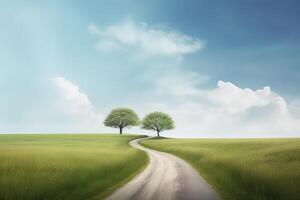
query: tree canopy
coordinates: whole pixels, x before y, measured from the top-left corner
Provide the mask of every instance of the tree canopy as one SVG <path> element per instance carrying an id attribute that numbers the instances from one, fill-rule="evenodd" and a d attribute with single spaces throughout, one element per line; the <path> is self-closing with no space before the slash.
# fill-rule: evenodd
<path id="1" fill-rule="evenodd" d="M 162 112 L 153 112 L 145 116 L 145 118 L 143 119 L 141 128 L 144 129 L 148 130 L 152 130 L 156 131 L 158 136 L 160 136 L 159 133 L 166 130 L 174 129 L 175 127 L 174 122 L 171 117 L 167 114 Z"/>
<path id="2" fill-rule="evenodd" d="M 109 127 L 118 128 L 119 128 L 119 131 L 121 135 L 122 133 L 123 128 L 130 126 L 137 126 L 139 123 L 139 119 L 137 115 L 132 109 L 121 107 L 122 108 L 117 108 L 112 110 L 106 118 L 104 122 L 104 125 Z"/>

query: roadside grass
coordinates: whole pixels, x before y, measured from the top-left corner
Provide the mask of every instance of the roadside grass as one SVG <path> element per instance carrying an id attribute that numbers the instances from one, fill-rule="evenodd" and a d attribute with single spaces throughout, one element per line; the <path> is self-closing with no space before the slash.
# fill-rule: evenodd
<path id="1" fill-rule="evenodd" d="M 223 199 L 230 200 L 296 200 L 300 199 L 300 138 L 289 139 L 148 139 L 141 142 L 141 144 L 147 147 L 174 154 L 189 162 L 217 191 Z"/>
<path id="2" fill-rule="evenodd" d="M 17 199 L 102 199 L 120 186 L 128 181 L 147 165 L 148 159 L 145 153 L 132 148 L 128 145 L 128 141 L 142 136 L 132 135 L 92 134 L 8 134 L 4 135 L 0 135 L 0 199 L 8 200 Z"/>

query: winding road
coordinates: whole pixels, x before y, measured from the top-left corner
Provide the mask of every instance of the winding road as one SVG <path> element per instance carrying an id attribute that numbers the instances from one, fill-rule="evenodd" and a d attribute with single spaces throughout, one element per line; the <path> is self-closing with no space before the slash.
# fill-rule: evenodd
<path id="1" fill-rule="evenodd" d="M 109 196 L 106 200 L 219 200 L 220 198 L 208 183 L 187 163 L 181 159 L 173 155 L 166 153 L 154 150 L 141 146 L 138 142 L 146 138 L 131 140 L 130 145 L 135 148 L 146 152 L 150 159 L 149 163 L 145 170 L 143 171 L 132 180 Z"/>

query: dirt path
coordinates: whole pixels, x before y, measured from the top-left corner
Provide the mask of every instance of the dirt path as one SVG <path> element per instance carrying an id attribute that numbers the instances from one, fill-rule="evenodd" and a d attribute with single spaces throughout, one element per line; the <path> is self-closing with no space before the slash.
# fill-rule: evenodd
<path id="1" fill-rule="evenodd" d="M 147 153 L 150 159 L 149 163 L 145 170 L 138 175 L 131 181 L 108 197 L 107 200 L 218 200 L 220 199 L 216 193 L 196 171 L 191 166 L 181 159 L 173 155 L 166 153 L 146 148 L 137 143 L 142 139 L 131 140 L 130 145 Z"/>

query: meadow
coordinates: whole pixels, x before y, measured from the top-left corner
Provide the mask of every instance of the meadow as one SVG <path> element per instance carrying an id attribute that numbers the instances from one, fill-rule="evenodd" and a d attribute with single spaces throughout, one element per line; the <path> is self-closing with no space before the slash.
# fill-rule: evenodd
<path id="1" fill-rule="evenodd" d="M 133 148 L 128 145 L 128 141 L 142 136 L 130 135 L 124 135 L 124 136 L 104 134 L 33 134 L 29 135 L 25 134 L 8 134 L 4 135 L 0 135 L 0 199 L 72 199 L 101 199 L 132 178 L 145 167 L 148 161 L 146 154 Z"/>
<path id="2" fill-rule="evenodd" d="M 295 139 L 148 139 L 141 142 L 144 146 L 177 155 L 188 162 L 213 186 L 223 199 L 230 200 L 275 200 L 279 199 L 286 200 L 295 200 L 300 199 L 300 138 Z"/>

